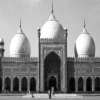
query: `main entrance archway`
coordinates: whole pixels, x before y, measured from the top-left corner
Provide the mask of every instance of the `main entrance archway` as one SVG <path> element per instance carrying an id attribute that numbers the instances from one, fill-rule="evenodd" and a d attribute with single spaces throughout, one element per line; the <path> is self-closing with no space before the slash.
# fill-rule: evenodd
<path id="1" fill-rule="evenodd" d="M 50 90 L 53 86 L 55 92 L 57 89 L 57 82 L 55 77 L 53 76 L 51 76 L 48 81 L 48 87 Z"/>
<path id="2" fill-rule="evenodd" d="M 44 61 L 44 90 L 47 91 L 48 91 L 48 89 L 52 86 L 54 86 L 57 92 L 58 91 L 60 90 L 60 72 L 61 60 L 59 56 L 54 52 L 50 52 L 46 57 Z M 57 78 L 55 77 L 54 76 L 54 75 L 58 77 Z"/>

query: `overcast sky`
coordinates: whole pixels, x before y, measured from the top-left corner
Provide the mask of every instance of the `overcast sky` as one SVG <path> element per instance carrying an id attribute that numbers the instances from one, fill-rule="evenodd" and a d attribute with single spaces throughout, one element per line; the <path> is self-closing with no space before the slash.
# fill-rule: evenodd
<path id="1" fill-rule="evenodd" d="M 38 51 L 37 32 L 37 28 L 43 25 L 44 23 L 48 18 L 51 8 L 51 0 L 0 0 L 0 37 L 4 38 L 5 44 L 5 56 L 9 56 L 9 50 L 10 42 L 14 35 L 16 34 L 18 29 L 18 24 L 21 17 L 22 21 L 22 25 L 24 32 L 27 36 L 30 42 L 31 46 L 31 56 L 38 56 Z M 63 26 L 63 27 L 67 27 L 69 33 L 68 34 L 68 56 L 74 56 L 74 44 L 76 39 L 82 31 L 83 25 L 83 20 L 85 17 L 86 21 L 86 26 L 88 31 L 94 39 L 96 47 L 96 56 L 99 56 L 100 58 L 100 0 L 54 0 L 54 12 L 56 17 Z"/>

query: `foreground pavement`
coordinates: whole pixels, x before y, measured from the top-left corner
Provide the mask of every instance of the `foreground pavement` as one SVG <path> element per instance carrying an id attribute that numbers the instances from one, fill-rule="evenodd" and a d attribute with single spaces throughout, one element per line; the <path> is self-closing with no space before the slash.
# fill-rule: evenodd
<path id="1" fill-rule="evenodd" d="M 84 95 L 72 94 L 57 94 L 53 95 L 51 100 L 100 100 L 100 95 L 89 95 L 87 94 L 83 96 Z M 49 94 L 34 94 L 35 96 L 33 97 L 30 95 L 16 96 L 12 95 L 14 96 L 9 95 L 11 96 L 6 96 L 2 95 L 0 96 L 0 100 L 49 100 L 48 95 Z M 36 95 L 38 97 L 35 97 Z"/>

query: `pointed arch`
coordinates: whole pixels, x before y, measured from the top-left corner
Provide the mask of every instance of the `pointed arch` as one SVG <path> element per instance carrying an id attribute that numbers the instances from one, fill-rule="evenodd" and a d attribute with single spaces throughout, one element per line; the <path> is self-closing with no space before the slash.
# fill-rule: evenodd
<path id="1" fill-rule="evenodd" d="M 8 76 L 6 79 L 5 77 L 5 88 L 6 92 L 10 92 L 11 90 L 11 80 Z"/>
<path id="2" fill-rule="evenodd" d="M 45 57 L 44 62 L 44 79 L 47 81 L 44 81 L 44 85 L 45 91 L 48 91 L 48 78 L 51 74 L 52 77 L 53 73 L 55 74 L 56 72 L 57 77 L 57 81 L 56 79 L 57 85 L 57 89 L 55 90 L 59 91 L 60 89 L 60 72 L 61 60 L 58 54 L 52 51 L 53 52 L 51 52 Z"/>
<path id="3" fill-rule="evenodd" d="M 27 78 L 25 77 L 23 77 L 21 81 L 21 88 L 22 92 L 27 92 Z"/>
<path id="4" fill-rule="evenodd" d="M 95 91 L 99 92 L 98 91 L 100 92 L 100 78 L 98 77 L 96 77 L 95 80 Z"/>
<path id="5" fill-rule="evenodd" d="M 14 92 L 18 92 L 19 90 L 19 80 L 16 76 L 13 81 L 13 90 Z"/>
<path id="6" fill-rule="evenodd" d="M 33 76 L 30 80 L 30 90 L 31 92 L 36 91 L 36 80 Z"/>
<path id="7" fill-rule="evenodd" d="M 75 92 L 75 78 L 71 77 L 73 78 L 70 78 L 69 83 L 69 92 L 71 92 L 71 93 Z"/>
<path id="8" fill-rule="evenodd" d="M 92 92 L 92 81 L 91 77 L 88 77 L 86 81 L 86 88 L 87 92 Z"/>
<path id="9" fill-rule="evenodd" d="M 83 89 L 83 78 L 81 76 L 78 80 L 78 91 L 81 91 L 82 93 Z"/>

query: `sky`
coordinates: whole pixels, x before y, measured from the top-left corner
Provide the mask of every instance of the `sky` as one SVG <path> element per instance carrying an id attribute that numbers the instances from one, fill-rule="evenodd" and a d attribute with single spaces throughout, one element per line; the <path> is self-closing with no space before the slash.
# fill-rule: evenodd
<path id="1" fill-rule="evenodd" d="M 37 31 L 38 27 L 41 27 L 48 19 L 51 9 L 51 0 L 0 0 L 0 37 L 3 38 L 4 38 L 5 44 L 5 56 L 9 56 L 9 49 L 11 40 L 16 33 L 17 33 L 19 26 L 19 21 L 21 17 L 22 23 L 22 27 L 24 32 L 28 38 L 31 46 L 31 56 L 33 57 L 37 57 L 38 55 L 38 44 Z M 74 55 L 74 45 L 77 38 L 81 33 L 83 28 L 83 21 L 85 17 L 86 23 L 86 28 L 93 38 L 95 42 L 96 50 L 96 57 L 100 57 L 100 16 L 100 0 L 53 0 L 54 4 L 54 13 L 56 17 L 56 18 L 62 25 L 62 26 L 67 28 L 68 30 L 68 51 L 68 56 L 73 57 Z"/>

